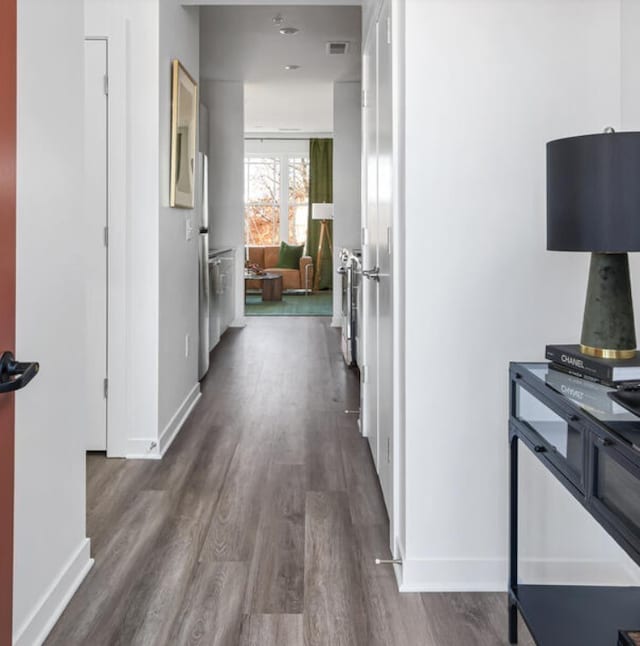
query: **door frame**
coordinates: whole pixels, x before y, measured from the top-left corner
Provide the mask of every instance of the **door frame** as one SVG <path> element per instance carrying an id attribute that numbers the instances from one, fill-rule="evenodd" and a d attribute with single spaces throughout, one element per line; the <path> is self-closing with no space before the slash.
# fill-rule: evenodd
<path id="1" fill-rule="evenodd" d="M 369 193 L 369 166 L 368 159 L 369 151 L 367 130 L 370 119 L 367 110 L 370 99 L 370 80 L 368 72 L 368 60 L 365 56 L 365 52 L 369 52 L 369 46 L 378 36 L 377 24 L 381 5 L 372 14 L 372 18 L 369 23 L 363 26 L 364 35 L 362 46 L 362 66 L 361 77 L 363 96 L 363 104 L 361 110 L 361 130 L 362 152 L 361 175 L 361 199 L 362 203 L 361 242 L 363 253 L 363 268 L 369 269 L 365 265 L 366 260 L 364 250 L 368 243 L 369 233 L 369 215 L 368 211 Z M 367 420 L 367 408 L 368 390 L 366 386 L 370 377 L 369 359 L 366 353 L 369 344 L 367 326 L 362 325 L 363 371 L 361 378 L 361 432 L 364 437 L 370 438 L 369 427 Z M 370 307 L 363 277 L 361 288 L 363 293 L 363 320 L 366 321 L 366 314 Z M 376 456 L 374 456 L 374 465 L 379 457 L 379 438 L 376 434 Z M 377 49 L 374 42 L 373 51 L 377 57 Z M 376 77 L 375 81 L 376 93 L 378 89 Z M 375 120 L 378 116 L 376 109 Z"/>
<path id="2" fill-rule="evenodd" d="M 3 222 L 3 236 L 8 252 L 0 254 L 0 302 L 9 304 L 6 308 L 0 307 L 0 325 L 3 329 L 0 351 L 15 351 L 16 329 L 16 223 L 17 159 L 17 0 L 8 0 L 4 8 L 0 42 L 0 73 L 4 82 L 3 97 L 8 97 L 0 102 L 0 218 Z M 11 644 L 13 635 L 13 543 L 14 521 L 15 425 L 15 394 L 0 395 L 0 414 L 6 421 L 7 430 L 0 427 L 0 643 Z"/>
<path id="3" fill-rule="evenodd" d="M 376 283 L 377 301 L 377 358 L 376 373 L 378 472 L 390 520 L 390 543 L 393 552 L 394 535 L 395 485 L 397 467 L 394 462 L 396 440 L 394 432 L 395 426 L 394 401 L 394 361 L 393 344 L 394 324 L 393 317 L 395 297 L 393 279 L 393 262 L 395 258 L 392 239 L 395 231 L 393 194 L 395 190 L 392 164 L 393 154 L 393 67 L 391 27 L 391 2 L 387 0 L 380 3 L 376 19 L 377 29 L 377 90 L 376 94 L 377 152 L 377 223 L 376 241 L 377 259 L 375 264 L 379 269 L 380 281 Z"/>
<path id="4" fill-rule="evenodd" d="M 404 263 L 405 235 L 405 89 L 404 63 L 405 59 L 405 0 L 374 0 L 375 4 L 370 11 L 369 21 L 362 25 L 364 37 L 362 47 L 364 53 L 370 38 L 375 34 L 374 26 L 379 20 L 385 3 L 389 3 L 391 16 L 392 96 L 392 118 L 393 138 L 392 167 L 393 177 L 391 254 L 392 258 L 393 328 L 393 429 L 392 433 L 393 505 L 390 527 L 389 543 L 394 558 L 405 560 L 405 544 L 406 528 L 405 511 L 406 489 L 405 469 L 406 459 L 405 424 L 405 354 L 406 350 L 405 333 L 405 267 Z M 367 187 L 365 116 L 363 112 L 362 137 L 363 141 L 362 202 L 364 211 L 366 207 Z M 398 585 L 402 586 L 402 565 L 394 565 Z M 363 64 L 363 85 L 366 79 Z"/>
<path id="5" fill-rule="evenodd" d="M 393 556 L 405 560 L 405 540 L 406 532 L 405 507 L 406 494 L 405 389 L 405 359 L 406 355 L 405 328 L 405 305 L 406 301 L 405 282 L 405 135 L 405 4 L 406 0 L 389 0 L 390 4 L 392 53 L 392 117 L 393 139 L 392 167 L 393 177 L 391 254 L 392 258 L 393 321 L 393 469 L 393 517 L 391 521 L 391 543 Z M 402 570 L 396 566 L 395 571 L 398 583 L 402 586 Z"/>
<path id="6" fill-rule="evenodd" d="M 88 28 L 83 40 L 101 40 L 107 43 L 107 157 L 107 218 L 108 234 L 107 257 L 107 364 L 108 392 L 106 409 L 107 457 L 126 457 L 129 453 L 129 421 L 127 413 L 127 330 L 126 307 L 127 266 L 126 259 L 126 215 L 128 211 L 127 160 L 127 74 L 126 21 L 111 23 L 105 33 L 96 33 Z"/>
<path id="7" fill-rule="evenodd" d="M 100 36 L 85 36 L 84 42 L 101 42 L 105 43 L 106 63 L 105 75 L 107 79 L 105 83 L 106 107 L 106 153 L 107 157 L 106 172 L 106 206 L 105 221 L 106 231 L 105 244 L 106 278 L 105 292 L 106 304 L 106 333 L 105 337 L 106 371 L 105 378 L 108 384 L 110 370 L 108 353 L 110 345 L 109 323 L 110 301 L 109 285 L 110 287 L 109 273 L 111 265 L 109 255 L 109 236 L 111 220 L 110 170 L 110 135 L 111 131 L 110 122 L 110 102 L 108 86 L 109 82 L 109 38 Z M 105 389 L 105 446 L 108 455 L 110 434 L 109 423 L 109 408 L 108 385 Z M 91 241 L 90 245 L 96 244 Z"/>

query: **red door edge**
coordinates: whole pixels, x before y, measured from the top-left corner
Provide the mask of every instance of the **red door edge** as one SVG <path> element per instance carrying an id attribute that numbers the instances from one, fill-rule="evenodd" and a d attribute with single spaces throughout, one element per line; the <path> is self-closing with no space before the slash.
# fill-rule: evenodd
<path id="1" fill-rule="evenodd" d="M 15 298 L 16 252 L 16 125 L 17 86 L 16 73 L 17 22 L 16 0 L 4 0 L 0 23 L 0 78 L 3 86 L 0 95 L 0 353 L 9 350 L 15 353 Z M 0 646 L 9 646 L 12 642 L 13 541 L 14 473 L 14 394 L 0 395 Z"/>

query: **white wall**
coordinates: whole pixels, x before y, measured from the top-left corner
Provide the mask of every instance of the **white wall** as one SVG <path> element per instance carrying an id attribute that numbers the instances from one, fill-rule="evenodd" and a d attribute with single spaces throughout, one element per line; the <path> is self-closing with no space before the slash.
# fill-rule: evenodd
<path id="1" fill-rule="evenodd" d="M 244 256 L 243 249 L 244 233 L 243 229 L 244 197 L 244 94 L 243 83 L 238 81 L 218 81 L 202 80 L 201 85 L 201 100 L 208 107 L 209 117 L 209 197 L 210 247 L 217 249 L 230 247 L 236 250 L 235 324 L 241 324 L 244 314 L 244 283 L 243 278 Z"/>
<path id="2" fill-rule="evenodd" d="M 507 367 L 510 360 L 541 360 L 547 342 L 574 342 L 579 334 L 587 274 L 587 255 L 545 251 L 545 143 L 554 138 L 599 131 L 606 125 L 621 125 L 620 4 L 612 0 L 522 0 L 518 2 L 455 0 L 406 0 L 406 87 L 405 98 L 406 229 L 405 258 L 406 292 L 405 330 L 406 430 L 406 534 L 400 537 L 405 557 L 403 569 L 404 589 L 504 589 L 506 580 L 507 526 Z M 623 560 L 619 551 L 569 498 L 557 493 L 548 475 L 525 463 L 522 476 L 527 483 L 524 505 L 536 509 L 535 491 L 545 491 L 544 522 L 529 522 L 530 554 L 533 558 Z"/>
<path id="3" fill-rule="evenodd" d="M 199 151 L 208 155 L 209 149 L 209 114 L 208 109 L 202 102 L 199 105 L 199 138 L 198 136 Z"/>
<path id="4" fill-rule="evenodd" d="M 360 248 L 361 202 L 361 82 L 335 82 L 334 87 L 334 107 L 333 190 L 334 212 L 333 232 L 334 252 L 334 269 L 339 266 L 339 253 L 342 248 Z M 340 281 L 334 276 L 333 307 L 334 323 L 340 325 L 341 301 Z"/>
<path id="5" fill-rule="evenodd" d="M 109 203 L 109 351 L 108 452 L 109 456 L 152 455 L 151 445 L 157 441 L 158 417 L 158 341 L 159 289 L 158 256 L 159 239 L 158 214 L 159 174 L 157 170 L 159 150 L 158 135 L 159 126 L 158 5 L 152 2 L 131 3 L 126 0 L 85 0 L 85 35 L 108 38 L 109 96 Z"/>
<path id="6" fill-rule="evenodd" d="M 278 139 L 276 134 L 271 138 L 257 138 L 261 136 L 254 133 L 248 133 L 244 142 L 244 153 L 254 155 L 304 155 L 309 156 L 309 139 L 314 135 L 305 133 L 305 136 L 299 136 L 296 132 L 296 137 L 289 139 Z M 330 133 L 325 136 L 331 138 L 332 134 Z"/>
<path id="7" fill-rule="evenodd" d="M 193 210 L 169 208 L 170 178 L 171 73 L 171 61 L 178 58 L 197 82 L 199 75 L 199 10 L 195 8 L 184 8 L 175 0 L 161 0 L 159 7 L 160 30 L 159 43 L 159 171 L 160 175 L 159 242 L 159 361 L 158 430 L 162 451 L 178 428 L 179 423 L 199 395 L 198 366 L 198 225 Z M 193 230 L 188 241 L 185 229 L 188 225 Z"/>
<path id="8" fill-rule="evenodd" d="M 622 61 L 622 105 L 621 130 L 627 130 L 640 131 L 640 72 L 637 64 L 640 59 L 640 3 L 636 0 L 621 0 L 621 15 L 622 45 L 621 49 Z M 637 327 L 640 323 L 640 260 L 640 254 L 632 253 L 630 257 L 631 276 L 634 302 L 636 307 L 635 314 Z M 640 335 L 636 335 L 640 340 Z"/>
<path id="9" fill-rule="evenodd" d="M 622 30 L 622 119 L 621 127 L 625 130 L 640 130 L 640 73 L 638 69 L 638 62 L 640 58 L 640 3 L 636 0 L 622 0 L 621 26 Z M 640 272 L 634 272 L 636 283 L 640 281 Z"/>
<path id="10" fill-rule="evenodd" d="M 14 642 L 24 646 L 39 644 L 59 615 L 62 606 L 91 566 L 85 523 L 85 383 L 84 374 L 87 352 L 84 325 L 85 294 L 81 268 L 83 224 L 82 202 L 83 163 L 84 43 L 82 0 L 61 0 L 55 3 L 21 0 L 18 4 L 17 342 L 17 356 L 21 361 L 38 360 L 42 370 L 29 387 L 16 395 L 14 610 Z"/>

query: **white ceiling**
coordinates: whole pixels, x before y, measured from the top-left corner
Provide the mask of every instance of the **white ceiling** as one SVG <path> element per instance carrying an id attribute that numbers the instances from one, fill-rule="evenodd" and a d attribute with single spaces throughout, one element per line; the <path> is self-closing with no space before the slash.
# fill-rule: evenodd
<path id="1" fill-rule="evenodd" d="M 245 80 L 245 131 L 250 132 L 331 132 L 333 128 L 333 82 L 338 81 L 355 81 L 360 80 L 361 6 L 303 6 L 274 5 L 270 6 L 201 6 L 200 65 L 200 78 L 210 80 Z M 326 44 L 331 41 L 345 41 L 350 44 L 346 55 L 327 55 Z M 301 31 L 291 36 L 280 35 L 279 28 L 292 25 Z M 273 19 L 279 13 L 285 19 L 281 25 L 274 24 Z M 284 67 L 291 64 L 300 65 L 296 71 L 286 71 Z"/>

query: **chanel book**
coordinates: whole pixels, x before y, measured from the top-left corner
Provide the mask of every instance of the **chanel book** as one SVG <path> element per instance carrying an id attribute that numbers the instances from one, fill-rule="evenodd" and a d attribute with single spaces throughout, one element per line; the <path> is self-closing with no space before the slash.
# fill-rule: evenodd
<path id="1" fill-rule="evenodd" d="M 615 385 L 623 382 L 640 380 L 640 355 L 632 359 L 622 360 L 606 359 L 588 356 L 581 353 L 579 345 L 546 345 L 546 358 L 574 376 L 585 378 Z"/>
<path id="2" fill-rule="evenodd" d="M 546 377 L 546 383 L 558 392 L 582 406 L 599 413 L 611 415 L 624 414 L 627 410 L 606 395 L 611 391 L 607 388 L 591 381 L 575 377 L 563 371 L 557 370 L 548 370 Z"/>

